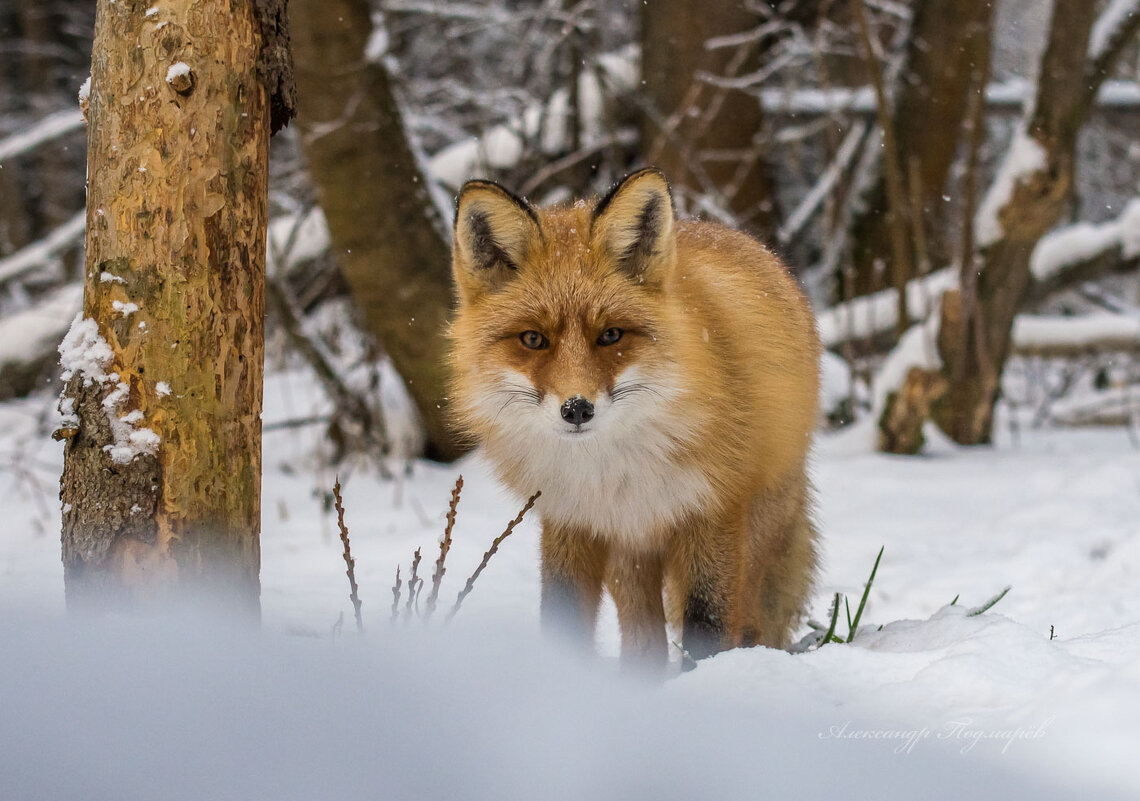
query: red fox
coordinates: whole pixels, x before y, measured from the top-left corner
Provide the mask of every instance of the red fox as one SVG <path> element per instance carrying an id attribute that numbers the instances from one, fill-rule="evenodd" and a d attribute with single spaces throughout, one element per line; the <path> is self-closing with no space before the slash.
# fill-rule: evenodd
<path id="1" fill-rule="evenodd" d="M 501 481 L 523 496 L 542 490 L 536 507 L 541 517 L 542 628 L 566 630 L 590 644 L 603 586 L 612 594 L 620 620 L 622 664 L 664 665 L 668 658 L 666 620 L 681 632 L 683 647 L 696 660 L 742 644 L 785 647 L 807 600 L 816 560 L 809 482 L 805 470 L 817 413 L 819 340 L 808 303 L 777 257 L 746 235 L 710 222 L 676 221 L 668 183 L 658 170 L 646 169 L 630 175 L 597 202 L 537 209 L 491 181 L 470 181 L 459 192 L 452 265 L 460 304 L 452 327 L 453 407 L 460 430 L 478 441 Z"/>

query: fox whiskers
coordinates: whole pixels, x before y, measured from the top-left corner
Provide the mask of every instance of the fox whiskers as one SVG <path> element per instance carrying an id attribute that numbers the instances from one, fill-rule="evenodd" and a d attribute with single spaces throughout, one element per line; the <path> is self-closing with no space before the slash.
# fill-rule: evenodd
<path id="1" fill-rule="evenodd" d="M 653 387 L 643 383 L 631 382 L 617 384 L 610 394 L 612 400 L 615 404 L 621 400 L 640 393 L 648 393 L 656 396 L 660 399 L 661 393 Z"/>
<path id="2" fill-rule="evenodd" d="M 521 403 L 538 406 L 541 402 L 541 394 L 535 389 L 519 385 L 508 385 L 491 393 L 492 397 L 500 397 L 504 398 L 492 422 L 493 425 L 505 409 L 515 403 Z"/>

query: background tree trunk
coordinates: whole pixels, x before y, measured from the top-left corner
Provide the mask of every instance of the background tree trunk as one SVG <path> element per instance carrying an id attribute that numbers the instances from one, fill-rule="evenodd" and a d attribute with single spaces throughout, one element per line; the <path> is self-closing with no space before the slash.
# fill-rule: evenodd
<path id="1" fill-rule="evenodd" d="M 649 106 L 642 123 L 642 142 L 647 161 L 665 171 L 681 204 L 694 195 L 720 196 L 726 211 L 732 213 L 741 226 L 762 237 L 772 238 L 776 225 L 775 193 L 769 168 L 761 153 L 750 161 L 724 155 L 746 153 L 754 148 L 753 139 L 761 133 L 764 115 L 758 98 L 746 92 L 715 87 L 700 80 L 699 73 L 730 77 L 747 72 L 758 58 L 762 44 L 707 50 L 705 42 L 715 37 L 744 32 L 758 25 L 761 18 L 740 0 L 712 3 L 701 0 L 647 0 L 641 9 L 642 76 L 644 95 Z M 723 155 L 714 159 L 708 156 L 715 151 Z"/>
<path id="2" fill-rule="evenodd" d="M 407 135 L 389 77 L 380 60 L 366 58 L 365 51 L 372 27 L 370 4 L 365 0 L 294 0 L 291 9 L 298 88 L 304 112 L 298 119 L 303 151 L 329 226 L 330 235 L 350 292 L 366 323 L 405 382 L 425 425 L 428 457 L 448 461 L 465 451 L 447 423 L 446 323 L 452 300 L 448 227 L 432 201 L 429 187 Z"/>
<path id="3" fill-rule="evenodd" d="M 98 0 L 89 113 L 86 269 L 83 313 L 61 347 L 66 384 L 60 405 L 66 421 L 56 435 L 67 440 L 60 494 L 64 505 L 62 543 L 68 604 L 72 608 L 220 593 L 255 616 L 258 610 L 264 290 L 270 112 L 289 104 L 282 77 L 281 3 L 234 0 L 170 0 L 151 12 L 149 4 Z"/>
<path id="4" fill-rule="evenodd" d="M 996 238 L 981 237 L 976 273 L 976 290 L 944 294 L 938 346 L 950 388 L 942 401 L 933 407 L 935 421 L 956 441 L 965 445 L 990 442 L 995 405 L 1001 374 L 1010 346 L 1013 322 L 1031 284 L 1030 259 L 1038 240 L 1061 220 L 1073 197 L 1077 138 L 1099 88 L 1123 46 L 1140 30 L 1140 15 L 1135 15 L 1122 24 L 1104 52 L 1088 56 L 1090 32 L 1096 17 L 1095 5 L 1084 0 L 1056 0 L 1040 71 L 1034 107 L 1011 150 L 1014 181 L 995 212 L 1000 232 Z M 1035 169 L 1024 170 L 1028 150 L 1034 150 L 1040 163 Z"/>
<path id="5" fill-rule="evenodd" d="M 925 255 L 931 264 L 943 265 L 950 260 L 949 234 L 952 229 L 942 208 L 946 182 L 964 130 L 972 70 L 988 57 L 990 24 L 994 4 L 989 0 L 918 0 L 914 7 L 914 15 L 904 63 L 894 94 L 892 122 L 899 152 L 898 169 L 908 185 L 912 177 L 918 181 L 921 217 L 928 253 L 918 253 L 913 236 L 915 210 L 908 208 L 905 226 L 911 272 L 903 278 L 909 280 Z M 892 240 L 885 171 L 881 168 L 853 219 L 851 229 L 854 294 L 861 295 L 884 288 L 883 277 L 892 275 L 891 270 L 876 269 L 876 263 L 890 265 Z"/>

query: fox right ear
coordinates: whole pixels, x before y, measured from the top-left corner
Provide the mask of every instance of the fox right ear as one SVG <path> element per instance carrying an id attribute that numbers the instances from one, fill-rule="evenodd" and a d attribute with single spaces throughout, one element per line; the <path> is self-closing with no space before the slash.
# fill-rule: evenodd
<path id="1" fill-rule="evenodd" d="M 592 230 L 596 242 L 612 256 L 619 270 L 640 283 L 659 285 L 666 279 L 674 260 L 674 212 L 668 184 L 663 174 L 655 168 L 646 168 L 627 176 L 599 201 L 595 209 Z"/>
<path id="2" fill-rule="evenodd" d="M 489 181 L 476 180 L 465 183 L 459 193 L 455 223 L 453 251 L 453 267 L 456 281 L 464 298 L 486 291 L 495 291 L 515 278 L 519 267 L 525 260 L 530 249 L 542 237 L 536 213 L 528 203 L 497 184 Z"/>

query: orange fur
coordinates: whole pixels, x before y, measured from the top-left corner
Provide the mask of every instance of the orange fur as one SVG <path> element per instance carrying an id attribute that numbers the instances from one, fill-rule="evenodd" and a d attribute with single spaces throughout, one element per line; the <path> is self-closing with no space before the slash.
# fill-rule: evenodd
<path id="1" fill-rule="evenodd" d="M 543 490 L 537 509 L 543 518 L 543 620 L 589 634 L 604 581 L 616 601 L 623 635 L 623 661 L 662 663 L 666 655 L 665 615 L 683 631 L 685 648 L 699 657 L 742 644 L 786 645 L 807 597 L 815 561 L 806 462 L 817 412 L 819 345 L 809 305 L 779 260 L 751 237 L 709 222 L 675 221 L 665 179 L 653 169 L 631 175 L 602 201 L 536 210 L 493 184 L 472 181 L 460 194 L 453 257 L 460 306 L 452 330 L 456 422 L 478 442 L 503 481 L 522 496 Z M 596 416 L 576 428 L 558 414 L 562 403 L 577 396 L 592 404 Z M 528 349 L 519 334 L 536 331 L 545 347 Z M 609 345 L 598 338 L 614 328 L 621 338 Z M 661 604 L 664 584 L 670 604 Z"/>

